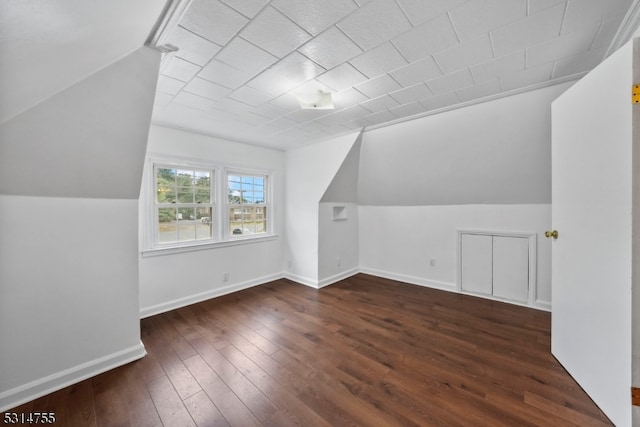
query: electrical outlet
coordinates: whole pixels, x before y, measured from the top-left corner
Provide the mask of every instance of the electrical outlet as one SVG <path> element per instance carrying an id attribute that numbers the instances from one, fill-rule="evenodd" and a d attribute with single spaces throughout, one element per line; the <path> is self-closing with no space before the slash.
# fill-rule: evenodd
<path id="1" fill-rule="evenodd" d="M 223 282 L 227 282 L 229 279 L 229 273 L 225 272 L 223 274 Z"/>
<path id="2" fill-rule="evenodd" d="M 436 260 L 435 258 L 431 258 L 429 261 L 429 266 L 431 267 L 435 267 L 436 265 Z"/>

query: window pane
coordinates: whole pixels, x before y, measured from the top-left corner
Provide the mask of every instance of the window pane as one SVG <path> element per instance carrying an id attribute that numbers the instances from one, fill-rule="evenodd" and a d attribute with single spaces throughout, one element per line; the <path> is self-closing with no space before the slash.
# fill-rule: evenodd
<path id="1" fill-rule="evenodd" d="M 189 170 L 177 170 L 177 184 L 178 186 L 189 187 L 193 185 L 194 179 L 194 172 Z"/>
<path id="2" fill-rule="evenodd" d="M 210 239 L 212 236 L 212 208 L 196 208 L 196 239 Z"/>
<path id="3" fill-rule="evenodd" d="M 160 208 L 158 211 L 158 222 L 159 226 L 158 233 L 158 237 L 159 243 L 168 243 L 177 241 L 177 228 L 176 217 L 177 213 L 175 208 Z"/>
<path id="4" fill-rule="evenodd" d="M 179 208 L 177 216 L 178 218 L 178 241 L 182 242 L 195 240 L 196 237 L 195 216 L 194 208 Z"/>
<path id="5" fill-rule="evenodd" d="M 176 199 L 176 187 L 162 186 L 158 186 L 157 193 L 157 203 L 175 203 Z"/>
<path id="6" fill-rule="evenodd" d="M 195 171 L 195 184 L 197 187 L 206 188 L 210 188 L 211 185 L 210 172 L 204 171 Z"/>
<path id="7" fill-rule="evenodd" d="M 163 185 L 174 186 L 176 179 L 176 169 L 166 168 L 157 168 L 157 181 L 159 185 Z"/>
<path id="8" fill-rule="evenodd" d="M 179 187 L 177 190 L 177 199 L 179 203 L 194 203 L 194 196 L 193 189 L 191 188 Z"/>
<path id="9" fill-rule="evenodd" d="M 210 203 L 211 201 L 211 195 L 210 190 L 206 189 L 196 189 L 195 198 L 196 203 Z"/>

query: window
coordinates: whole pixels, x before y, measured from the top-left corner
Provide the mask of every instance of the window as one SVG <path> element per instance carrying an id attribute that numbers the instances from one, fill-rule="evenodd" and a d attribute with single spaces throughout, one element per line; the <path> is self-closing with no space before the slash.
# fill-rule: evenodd
<path id="1" fill-rule="evenodd" d="M 252 175 L 229 172 L 227 176 L 228 229 L 229 236 L 251 235 L 267 233 L 268 229 L 267 224 L 268 218 L 267 214 L 269 210 L 268 204 L 267 181 L 267 176 L 261 175 Z"/>
<path id="2" fill-rule="evenodd" d="M 245 241 L 273 236 L 273 226 L 271 222 L 270 187 L 270 172 L 238 169 L 226 170 L 222 165 L 211 165 L 188 161 L 173 161 L 169 159 L 150 159 L 145 178 L 145 187 L 151 194 L 143 198 L 143 218 L 149 218 L 149 226 L 144 229 L 142 244 L 145 252 L 158 250 L 162 253 L 175 250 L 181 251 L 213 244 L 235 244 Z"/>
<path id="3" fill-rule="evenodd" d="M 166 166 L 155 166 L 155 170 L 157 243 L 161 245 L 194 241 L 210 240 L 214 237 L 212 227 L 215 210 L 213 188 L 214 170 L 189 169 Z"/>

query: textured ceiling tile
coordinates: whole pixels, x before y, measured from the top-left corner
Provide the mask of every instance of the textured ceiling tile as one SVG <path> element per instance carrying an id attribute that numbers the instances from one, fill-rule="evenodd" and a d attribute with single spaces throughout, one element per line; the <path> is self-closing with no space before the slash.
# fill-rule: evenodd
<path id="1" fill-rule="evenodd" d="M 470 86 L 475 83 L 473 78 L 469 69 L 466 68 L 434 79 L 427 82 L 428 87 L 434 95 L 441 95 L 445 93 L 450 92 L 458 88 Z"/>
<path id="2" fill-rule="evenodd" d="M 567 56 L 571 56 L 589 50 L 593 43 L 597 33 L 600 29 L 600 25 L 592 25 L 592 26 L 573 33 L 568 34 L 541 44 L 533 46 L 527 49 L 527 67 L 532 67 L 554 61 Z"/>
<path id="3" fill-rule="evenodd" d="M 286 93 L 270 101 L 270 104 L 274 104 L 273 105 L 290 112 L 296 110 L 300 108 L 300 106 L 295 96 L 290 93 Z"/>
<path id="4" fill-rule="evenodd" d="M 183 91 L 176 96 L 173 101 L 174 103 L 193 108 L 205 110 L 215 107 L 215 101 L 210 99 L 206 98 Z"/>
<path id="5" fill-rule="evenodd" d="M 448 73 L 487 61 L 493 57 L 493 53 L 490 39 L 488 35 L 484 35 L 480 37 L 458 45 L 452 48 L 434 55 L 434 58 L 444 73 Z"/>
<path id="6" fill-rule="evenodd" d="M 365 118 L 374 124 L 378 124 L 391 121 L 397 119 L 397 118 L 394 114 L 387 110 L 383 111 L 382 111 L 371 114 L 367 116 L 365 116 Z"/>
<path id="7" fill-rule="evenodd" d="M 344 19 L 337 25 L 362 48 L 366 50 L 376 46 L 410 29 L 411 25 L 395 1 L 383 0 L 373 0 Z"/>
<path id="8" fill-rule="evenodd" d="M 486 81 L 473 86 L 466 87 L 455 91 L 461 101 L 468 101 L 480 99 L 489 96 L 494 95 L 500 92 L 501 90 L 499 79 L 495 79 Z"/>
<path id="9" fill-rule="evenodd" d="M 369 115 L 370 111 L 360 106 L 356 105 L 356 106 L 351 107 L 341 111 L 338 114 L 343 118 L 343 122 L 351 121 L 352 120 Z"/>
<path id="10" fill-rule="evenodd" d="M 298 0 L 294 1 L 288 0 L 274 0 L 270 3 L 310 33 L 316 35 L 323 31 L 356 9 L 357 7 L 353 2 L 342 0 L 325 0 L 321 1 L 315 0 Z"/>
<path id="11" fill-rule="evenodd" d="M 229 94 L 228 97 L 252 106 L 257 106 L 265 103 L 269 101 L 271 97 L 257 90 L 247 86 L 243 86 Z"/>
<path id="12" fill-rule="evenodd" d="M 156 93 L 156 95 L 154 99 L 154 109 L 158 107 L 163 107 L 167 105 L 173 100 L 174 96 L 164 93 Z"/>
<path id="13" fill-rule="evenodd" d="M 221 0 L 226 4 L 247 17 L 252 18 L 270 1 L 268 0 Z"/>
<path id="14" fill-rule="evenodd" d="M 446 94 L 433 97 L 422 100 L 419 102 L 428 110 L 435 110 L 451 106 L 460 102 L 459 98 L 455 92 L 451 92 Z"/>
<path id="15" fill-rule="evenodd" d="M 578 30 L 582 27 L 590 25 L 625 13 L 629 8 L 632 0 L 611 0 L 607 1 L 597 0 L 582 0 L 578 1 L 569 1 L 562 30 L 562 34 L 570 33 Z"/>
<path id="16" fill-rule="evenodd" d="M 336 27 L 332 27 L 318 36 L 308 42 L 303 46 L 298 49 L 303 54 L 325 68 L 330 69 L 362 53 L 362 50 Z"/>
<path id="17" fill-rule="evenodd" d="M 181 26 L 211 41 L 220 45 L 225 45 L 248 21 L 248 19 L 229 7 L 217 0 L 193 0 L 180 22 Z M 217 24 L 211 25 L 212 21 Z"/>
<path id="18" fill-rule="evenodd" d="M 386 73 L 397 68 L 399 68 L 407 64 L 407 61 L 403 58 L 395 47 L 391 43 L 387 42 L 370 50 L 359 56 L 349 62 L 361 72 L 370 78 L 372 78 Z"/>
<path id="19" fill-rule="evenodd" d="M 392 77 L 403 86 L 407 87 L 436 77 L 442 75 L 442 73 L 433 58 L 429 57 L 413 63 L 395 71 L 391 72 Z"/>
<path id="20" fill-rule="evenodd" d="M 185 91 L 205 97 L 214 100 L 218 100 L 224 97 L 231 91 L 227 88 L 197 77 L 184 87 Z"/>
<path id="21" fill-rule="evenodd" d="M 407 117 L 412 116 L 423 113 L 426 111 L 425 107 L 417 101 L 415 101 L 408 104 L 405 104 L 395 107 L 389 109 L 390 112 L 399 118 Z"/>
<path id="22" fill-rule="evenodd" d="M 333 99 L 336 109 L 341 109 L 350 107 L 364 102 L 370 99 L 360 92 L 352 88 L 350 88 L 339 92 L 333 95 Z"/>
<path id="23" fill-rule="evenodd" d="M 254 113 L 270 119 L 274 119 L 278 117 L 286 115 L 288 111 L 275 106 L 270 104 L 264 104 L 259 106 L 258 106 L 250 111 Z"/>
<path id="24" fill-rule="evenodd" d="M 202 69 L 202 70 L 197 76 L 232 89 L 235 89 L 239 87 L 248 80 L 252 76 L 248 73 L 237 69 L 225 63 L 220 62 L 216 60 L 213 60 Z"/>
<path id="25" fill-rule="evenodd" d="M 553 74 L 553 78 L 558 78 L 588 71 L 600 63 L 604 57 L 607 48 L 600 48 L 577 55 L 573 57 L 563 59 L 556 62 Z"/>
<path id="26" fill-rule="evenodd" d="M 312 37 L 309 34 L 275 9 L 271 7 L 267 7 L 254 19 L 250 22 L 240 34 L 241 37 L 260 47 L 278 57 L 282 57 L 289 53 L 304 43 Z"/>
<path id="27" fill-rule="evenodd" d="M 273 96 L 278 96 L 295 88 L 298 84 L 290 81 L 280 75 L 280 73 L 272 69 L 267 69 L 256 77 L 247 83 L 247 85 Z"/>
<path id="28" fill-rule="evenodd" d="M 184 87 L 185 83 L 181 81 L 168 77 L 160 75 L 158 79 L 157 88 L 159 92 L 171 95 L 175 95 Z"/>
<path id="29" fill-rule="evenodd" d="M 527 10 L 527 0 L 472 0 L 450 11 L 451 18 L 461 41 L 465 41 L 473 39 L 492 30 L 526 16 Z"/>
<path id="30" fill-rule="evenodd" d="M 501 78 L 502 87 L 504 91 L 508 91 L 532 85 L 538 83 L 549 81 L 551 79 L 554 63 L 548 63 L 539 66 L 507 74 Z"/>
<path id="31" fill-rule="evenodd" d="M 162 69 L 162 74 L 169 77 L 186 82 L 190 81 L 201 69 L 201 67 L 174 56 L 169 61 Z"/>
<path id="32" fill-rule="evenodd" d="M 395 99 L 388 95 L 385 95 L 380 97 L 363 102 L 360 106 L 366 109 L 371 113 L 381 111 L 393 107 L 400 105 L 400 103 Z"/>
<path id="33" fill-rule="evenodd" d="M 376 78 L 360 84 L 356 86 L 356 89 L 371 98 L 375 98 L 382 95 L 402 88 L 399 84 L 388 75 L 385 74 Z"/>
<path id="34" fill-rule="evenodd" d="M 277 61 L 276 57 L 255 46 L 241 38 L 234 38 L 216 57 L 216 59 L 248 73 L 254 75 L 270 66 L 272 64 Z"/>
<path id="35" fill-rule="evenodd" d="M 450 48 L 458 44 L 459 42 L 448 15 L 445 14 L 415 28 L 410 31 L 395 38 L 393 42 L 403 56 L 408 60 L 412 62 Z"/>
<path id="36" fill-rule="evenodd" d="M 471 67 L 472 74 L 477 82 L 480 82 L 496 78 L 511 72 L 522 70 L 525 68 L 525 51 L 521 51 L 502 57 Z"/>
<path id="37" fill-rule="evenodd" d="M 426 84 L 422 83 L 418 83 L 417 85 L 411 86 L 392 93 L 389 95 L 391 96 L 400 103 L 404 104 L 423 99 L 433 96 L 433 94 Z"/>
<path id="38" fill-rule="evenodd" d="M 314 78 L 325 71 L 324 69 L 299 53 L 297 52 L 292 53 L 274 65 L 271 69 L 290 81 L 299 84 L 303 83 Z"/>
<path id="39" fill-rule="evenodd" d="M 307 97 L 313 94 L 319 93 L 317 91 L 328 92 L 332 92 L 331 88 L 327 87 L 324 83 L 314 79 L 298 87 L 291 91 L 292 95 L 299 96 Z"/>
<path id="40" fill-rule="evenodd" d="M 417 26 L 445 13 L 449 10 L 467 1 L 468 0 L 431 0 L 427 1 L 423 0 L 397 0 L 405 11 L 412 24 Z"/>
<path id="41" fill-rule="evenodd" d="M 528 13 L 533 14 L 550 7 L 552 7 L 558 4 L 562 4 L 566 5 L 567 0 L 529 0 L 529 8 Z"/>
<path id="42" fill-rule="evenodd" d="M 224 98 L 216 103 L 215 108 L 224 111 L 237 115 L 242 114 L 249 112 L 252 108 L 248 105 L 232 99 L 228 98 Z"/>
<path id="43" fill-rule="evenodd" d="M 272 128 L 283 130 L 294 127 L 299 123 L 285 117 L 281 117 L 267 123 L 266 125 Z"/>
<path id="44" fill-rule="evenodd" d="M 317 79 L 334 90 L 339 92 L 351 87 L 352 87 L 368 78 L 348 63 L 344 63 L 317 77 Z"/>
<path id="45" fill-rule="evenodd" d="M 168 38 L 166 42 L 179 48 L 175 55 L 190 62 L 203 66 L 213 58 L 216 53 L 220 51 L 221 47 L 179 26 L 177 26 Z"/>
<path id="46" fill-rule="evenodd" d="M 301 109 L 290 113 L 285 116 L 286 118 L 294 121 L 301 124 L 311 121 L 316 120 L 324 115 L 331 114 L 332 110 L 305 110 Z M 306 130 L 311 130 L 310 128 L 306 128 Z"/>
<path id="47" fill-rule="evenodd" d="M 491 33 L 491 38 L 493 43 L 495 55 L 499 57 L 548 40 L 558 37 L 560 33 L 564 12 L 564 5 L 560 4 L 524 18 L 509 25 L 496 30 Z"/>
<path id="48" fill-rule="evenodd" d="M 595 49 L 603 47 L 608 47 L 611 43 L 612 40 L 621 24 L 624 15 L 621 14 L 614 18 L 609 19 L 601 23 L 601 27 L 591 48 Z"/>

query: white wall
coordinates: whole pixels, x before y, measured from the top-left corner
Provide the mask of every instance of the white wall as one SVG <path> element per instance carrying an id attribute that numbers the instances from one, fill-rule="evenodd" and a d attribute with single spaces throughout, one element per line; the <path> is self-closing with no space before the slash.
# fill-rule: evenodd
<path id="1" fill-rule="evenodd" d="M 387 206 L 359 206 L 360 269 L 364 272 L 410 283 L 452 291 L 456 291 L 457 275 L 457 232 L 458 228 L 484 230 L 537 232 L 537 282 L 535 302 L 537 308 L 550 310 L 551 292 L 551 243 L 544 237 L 544 233 L 551 225 L 551 206 L 547 204 L 528 205 L 466 205 L 401 207 Z M 431 267 L 429 263 L 430 259 L 435 259 L 435 266 Z"/>
<path id="2" fill-rule="evenodd" d="M 571 85 L 564 84 L 495 100 L 370 131 L 364 132 L 360 169 L 359 204 L 366 205 L 408 206 L 467 204 L 522 204 L 551 202 L 551 125 L 550 102 Z"/>
<path id="3" fill-rule="evenodd" d="M 142 47 L 137 51 L 27 111 L 0 125 L 0 296 L 0 411 L 143 356 L 144 348 L 140 340 L 138 299 L 137 224 L 139 187 L 160 57 L 159 52 Z"/>
<path id="4" fill-rule="evenodd" d="M 319 218 L 318 237 L 318 287 L 325 286 L 357 273 L 359 269 L 359 211 L 356 203 L 320 203 L 318 212 Z M 336 206 L 344 208 L 344 218 L 334 219 L 334 210 Z"/>
<path id="5" fill-rule="evenodd" d="M 326 191 L 357 139 L 358 134 L 351 134 L 292 150 L 286 152 L 286 202 L 285 215 L 287 219 L 285 231 L 286 241 L 285 263 L 286 269 L 286 276 L 300 283 L 315 287 L 319 287 L 319 267 L 318 263 L 319 251 L 319 204 Z"/>
<path id="6" fill-rule="evenodd" d="M 140 256 L 140 311 L 142 316 L 147 316 L 252 286 L 282 277 L 284 244 L 284 164 L 285 156 L 282 152 L 156 126 L 152 126 L 149 135 L 148 156 L 173 157 L 224 166 L 233 166 L 252 169 L 268 170 L 272 172 L 274 202 L 272 212 L 274 216 L 276 238 L 263 241 L 223 247 L 212 247 L 197 251 L 151 256 L 147 254 Z M 144 249 L 144 232 L 149 223 L 143 215 L 145 198 L 149 197 L 150 183 L 150 162 L 145 163 L 145 178 L 140 199 L 141 209 L 140 226 L 141 248 Z M 228 273 L 228 281 L 223 280 L 224 273 Z"/>
<path id="7" fill-rule="evenodd" d="M 145 351 L 140 342 L 137 277 L 137 200 L 91 199 L 0 195 L 0 296 L 0 411 L 143 356 Z"/>
<path id="8" fill-rule="evenodd" d="M 538 234 L 537 275 L 534 305 L 550 311 L 551 297 L 551 257 L 549 241 L 544 238 L 544 231 L 551 228 L 551 102 L 571 85 L 570 83 L 524 93 L 367 132 L 363 136 L 358 193 L 359 211 L 360 265 L 363 271 L 412 283 L 455 291 L 457 280 L 457 229 L 534 232 Z M 430 259 L 435 259 L 435 266 L 429 266 Z"/>

